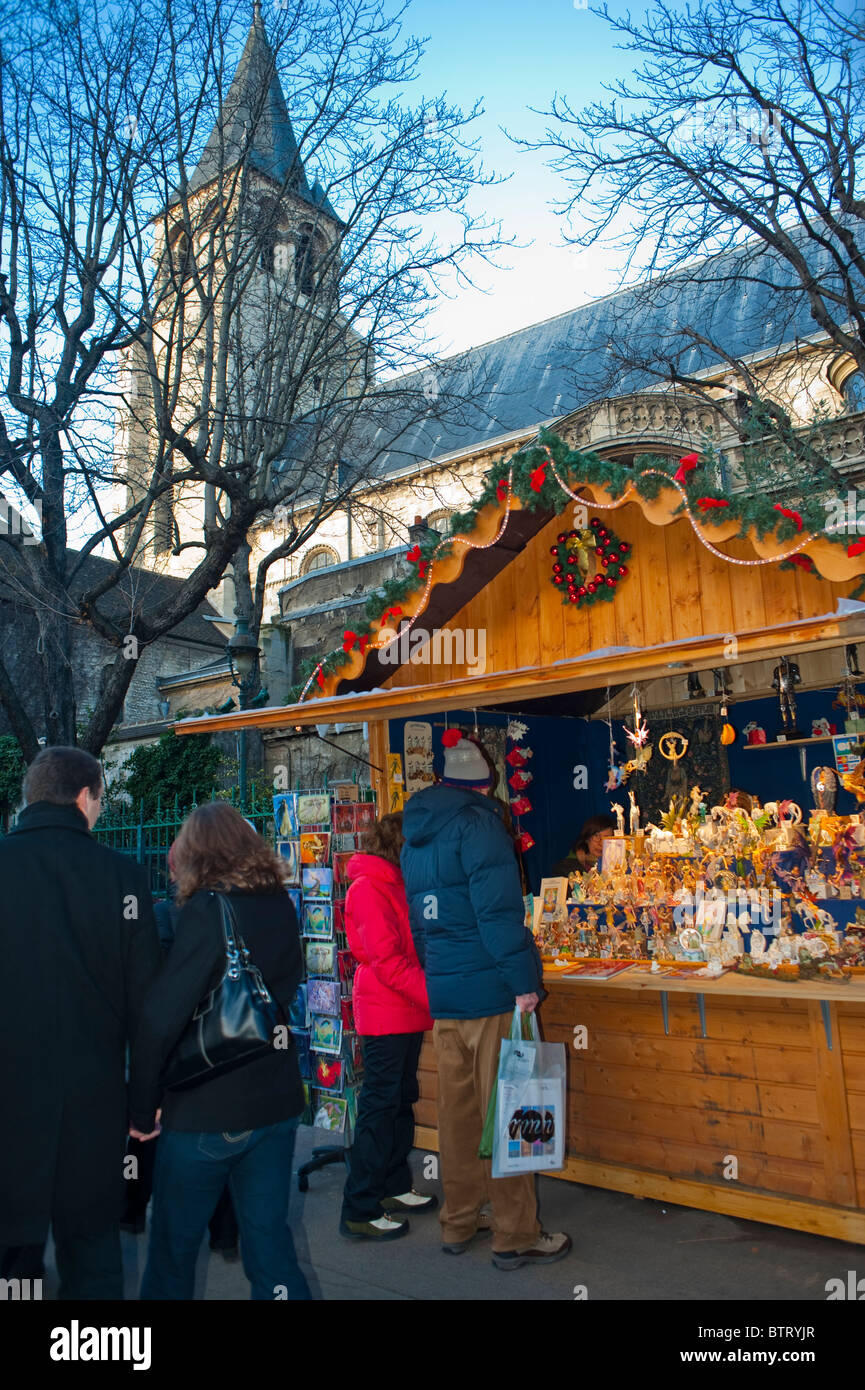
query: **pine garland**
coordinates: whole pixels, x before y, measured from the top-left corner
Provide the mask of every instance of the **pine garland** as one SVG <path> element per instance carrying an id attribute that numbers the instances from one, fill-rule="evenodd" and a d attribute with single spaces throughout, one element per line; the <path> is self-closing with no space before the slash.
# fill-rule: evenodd
<path id="1" fill-rule="evenodd" d="M 502 504 L 510 481 L 511 493 L 526 510 L 556 515 L 563 510 L 562 490 L 550 466 L 550 456 L 560 476 L 573 492 L 595 483 L 616 500 L 632 485 L 645 501 L 656 500 L 665 484 L 661 473 L 672 479 L 675 472 L 685 489 L 688 507 L 706 528 L 738 522 L 738 537 L 745 537 L 752 528 L 761 539 L 774 534 L 781 543 L 794 539 L 804 531 L 822 534 L 835 543 L 849 546 L 859 535 L 826 531 L 825 507 L 818 496 L 795 497 L 795 508 L 764 494 L 734 494 L 714 484 L 722 472 L 723 459 L 709 441 L 685 472 L 670 457 L 648 454 L 638 455 L 631 467 L 589 451 L 572 449 L 554 432 L 542 428 L 536 442 L 510 457 L 497 460 L 484 476 L 483 488 L 469 510 L 451 515 L 448 535 L 442 539 L 431 537 L 407 552 L 408 569 L 385 582 L 365 603 L 365 620 L 356 631 L 346 633 L 343 649 L 330 652 L 321 661 L 313 658 L 303 664 L 300 679 L 290 693 L 300 693 L 317 667 L 319 684 L 347 664 L 355 650 L 365 650 L 388 611 L 399 608 L 423 583 L 431 564 L 453 553 L 452 537 L 473 532 L 481 511 L 491 503 Z M 783 469 L 783 460 L 765 459 L 762 473 L 767 479 Z M 605 586 L 597 591 L 598 599 L 612 600 L 615 589 Z M 780 567 L 808 571 L 808 565 L 784 561 Z M 686 504 L 681 501 L 674 514 L 685 514 Z M 865 593 L 865 576 L 859 583 Z"/>

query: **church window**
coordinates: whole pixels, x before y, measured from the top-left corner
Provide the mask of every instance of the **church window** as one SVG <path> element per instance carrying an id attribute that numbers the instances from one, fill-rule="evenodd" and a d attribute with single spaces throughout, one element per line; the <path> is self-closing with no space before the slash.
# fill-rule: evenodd
<path id="1" fill-rule="evenodd" d="M 318 247 L 311 228 L 302 228 L 296 239 L 294 260 L 295 282 L 298 290 L 307 297 L 312 297 L 315 291 L 317 281 Z"/>
<path id="2" fill-rule="evenodd" d="M 339 556 L 331 547 L 321 546 L 314 549 L 305 556 L 301 565 L 301 574 L 305 575 L 317 570 L 339 563 Z"/>
<path id="3" fill-rule="evenodd" d="M 865 374 L 861 371 L 854 371 L 846 379 L 843 384 L 843 395 L 847 412 L 850 414 L 865 411 Z"/>

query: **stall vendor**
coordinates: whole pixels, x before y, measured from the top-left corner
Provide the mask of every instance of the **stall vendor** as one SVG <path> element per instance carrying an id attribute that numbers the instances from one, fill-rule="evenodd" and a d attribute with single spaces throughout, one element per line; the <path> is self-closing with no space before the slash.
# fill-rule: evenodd
<path id="1" fill-rule="evenodd" d="M 574 872 L 585 873 L 598 866 L 601 860 L 603 841 L 613 834 L 616 823 L 610 815 L 601 813 L 586 821 L 571 852 L 552 868 L 552 877 L 567 877 Z"/>

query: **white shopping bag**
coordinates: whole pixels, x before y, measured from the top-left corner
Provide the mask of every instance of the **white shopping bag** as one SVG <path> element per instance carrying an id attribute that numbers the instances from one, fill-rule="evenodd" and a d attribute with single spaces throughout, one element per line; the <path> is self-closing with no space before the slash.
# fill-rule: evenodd
<path id="1" fill-rule="evenodd" d="M 492 1177 L 505 1177 L 528 1172 L 557 1170 L 564 1166 L 564 1138 L 566 1103 L 566 1045 L 541 1042 L 535 1013 L 526 1016 L 530 1021 L 531 1040 L 521 1039 L 521 1014 L 515 1009 L 509 1037 L 501 1041 L 497 1083 L 492 1163 Z"/>

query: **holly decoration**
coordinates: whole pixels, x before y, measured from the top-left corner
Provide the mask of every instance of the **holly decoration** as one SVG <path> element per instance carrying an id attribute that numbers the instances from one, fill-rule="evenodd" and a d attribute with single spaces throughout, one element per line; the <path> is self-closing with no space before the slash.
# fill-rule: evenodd
<path id="1" fill-rule="evenodd" d="M 621 540 L 600 518 L 592 518 L 587 528 L 560 533 L 550 551 L 553 560 L 551 582 L 562 592 L 562 602 L 579 607 L 592 604 L 600 599 L 611 600 L 620 581 L 628 576 L 629 570 L 626 562 L 632 553 L 630 543 Z M 596 564 L 596 572 L 591 574 L 593 558 Z"/>

